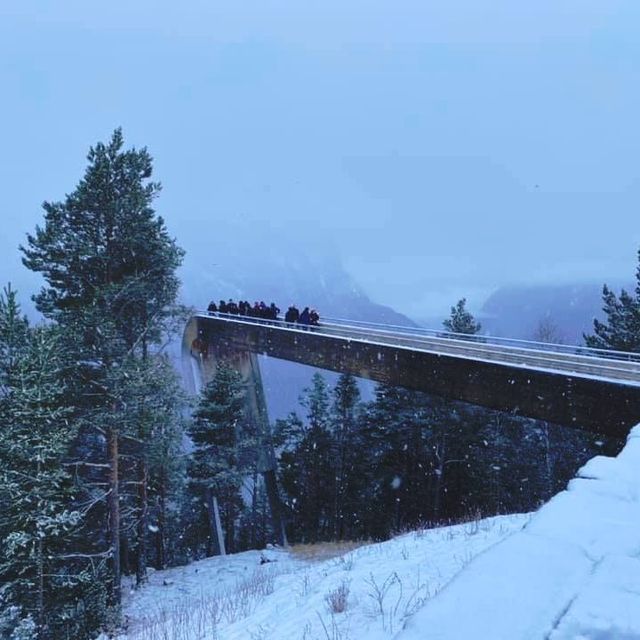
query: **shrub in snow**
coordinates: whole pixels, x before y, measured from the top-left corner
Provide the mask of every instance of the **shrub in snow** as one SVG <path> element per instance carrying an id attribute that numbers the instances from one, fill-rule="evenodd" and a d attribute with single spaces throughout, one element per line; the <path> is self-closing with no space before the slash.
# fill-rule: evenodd
<path id="1" fill-rule="evenodd" d="M 329 612 L 333 614 L 341 613 L 345 611 L 347 607 L 348 598 L 350 589 L 349 588 L 349 581 L 343 581 L 337 588 L 329 592 L 325 595 L 325 599 Z"/>

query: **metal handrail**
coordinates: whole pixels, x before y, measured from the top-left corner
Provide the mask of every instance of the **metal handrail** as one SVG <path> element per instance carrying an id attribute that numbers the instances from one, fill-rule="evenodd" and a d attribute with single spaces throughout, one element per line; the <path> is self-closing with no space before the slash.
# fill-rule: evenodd
<path id="1" fill-rule="evenodd" d="M 375 341 L 376 337 L 382 340 L 381 344 L 390 344 L 399 348 L 415 348 L 423 350 L 427 345 L 431 351 L 437 350 L 434 339 L 452 355 L 460 357 L 474 357 L 486 361 L 496 362 L 500 356 L 506 356 L 507 364 L 551 369 L 577 373 L 575 367 L 596 367 L 601 374 L 607 375 L 627 373 L 640 375 L 640 370 L 631 367 L 636 361 L 616 360 L 619 366 L 611 366 L 612 360 L 593 355 L 558 353 L 551 351 L 495 344 L 487 341 L 469 341 L 467 334 L 457 334 L 455 338 L 448 338 L 446 332 L 430 337 L 431 342 L 426 344 L 427 336 L 418 336 L 382 329 L 324 322 L 317 326 L 310 326 L 288 323 L 284 321 L 232 314 L 202 312 L 202 316 L 209 317 L 213 315 L 221 319 L 250 325 L 257 324 L 268 325 L 302 333 L 306 333 L 310 328 L 316 332 L 344 339 L 356 338 L 368 342 Z M 411 341 L 410 345 L 399 343 L 398 339 L 406 341 L 408 337 Z M 600 375 L 594 372 L 581 371 L 587 375 Z M 519 356 L 529 360 L 529 362 L 516 360 Z M 364 333 L 365 329 L 374 334 Z M 486 347 L 494 347 L 493 352 Z M 380 328 L 386 325 L 375 325 Z M 465 336 L 460 340 L 459 335 Z M 333 328 L 338 330 L 332 333 Z"/>
<path id="2" fill-rule="evenodd" d="M 324 320 L 338 324 L 345 323 L 360 325 L 373 328 L 398 329 L 405 333 L 413 333 L 438 337 L 453 337 L 462 339 L 466 341 L 475 341 L 490 344 L 499 344 L 504 343 L 508 346 L 531 345 L 531 347 L 544 347 L 548 350 L 561 351 L 583 355 L 586 353 L 595 354 L 594 357 L 605 357 L 620 356 L 620 360 L 636 360 L 640 363 L 640 353 L 609 349 L 598 348 L 581 345 L 571 345 L 497 336 L 459 333 L 442 330 L 419 327 L 413 327 L 405 325 L 384 325 L 368 321 L 354 320 L 330 317 L 325 317 Z"/>

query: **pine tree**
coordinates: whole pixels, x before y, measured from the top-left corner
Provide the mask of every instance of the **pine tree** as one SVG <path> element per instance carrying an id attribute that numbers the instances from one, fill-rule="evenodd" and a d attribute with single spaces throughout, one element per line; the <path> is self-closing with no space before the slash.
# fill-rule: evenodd
<path id="1" fill-rule="evenodd" d="M 356 379 L 351 374 L 341 374 L 333 390 L 332 419 L 332 431 L 334 447 L 333 456 L 335 470 L 334 534 L 334 538 L 340 540 L 353 535 L 355 522 L 354 516 L 359 499 L 358 491 L 361 454 L 359 424 L 358 417 L 360 394 Z"/>
<path id="2" fill-rule="evenodd" d="M 108 463 L 107 526 L 96 527 L 96 537 L 106 528 L 109 536 L 108 545 L 111 556 L 111 601 L 119 607 L 121 563 L 120 460 L 122 402 L 127 381 L 125 362 L 128 358 L 146 358 L 150 347 L 159 343 L 180 314 L 176 299 L 179 283 L 175 273 L 184 253 L 169 236 L 162 220 L 151 207 L 161 187 L 151 180 L 152 160 L 146 149 L 123 150 L 123 134 L 118 128 L 107 144 L 100 143 L 89 150 L 87 171 L 76 189 L 61 202 L 44 202 L 44 225 L 28 236 L 26 246 L 21 248 L 25 266 L 42 274 L 47 284 L 35 298 L 37 308 L 61 328 L 69 364 L 77 374 L 71 391 L 84 414 L 86 430 L 92 428 L 105 437 L 104 457 Z"/>
<path id="3" fill-rule="evenodd" d="M 150 370 L 155 383 L 150 386 L 153 392 L 150 397 L 151 421 L 147 430 L 142 454 L 146 456 L 147 471 L 149 484 L 149 523 L 138 522 L 139 532 L 144 528 L 150 531 L 155 542 L 155 569 L 164 569 L 170 563 L 176 564 L 175 551 L 179 538 L 178 532 L 180 514 L 179 505 L 184 499 L 186 484 L 186 463 L 183 453 L 183 441 L 186 428 L 186 421 L 182 416 L 186 401 L 177 376 L 167 357 L 156 357 Z"/>
<path id="4" fill-rule="evenodd" d="M 183 420 L 180 414 L 187 403 L 176 375 L 167 357 L 162 354 L 151 354 L 146 358 L 129 358 L 118 369 L 120 384 L 111 386 L 118 398 L 118 413 L 123 442 L 121 448 L 125 463 L 122 471 L 126 476 L 136 478 L 127 482 L 127 490 L 121 493 L 121 505 L 126 507 L 122 525 L 129 534 L 124 538 L 133 558 L 137 586 L 145 582 L 149 539 L 155 539 L 156 545 L 155 557 L 165 564 L 168 506 L 166 501 L 178 488 L 182 480 L 183 466 L 180 451 L 183 429 Z M 158 510 L 152 507 L 158 497 Z M 130 558 L 122 558 L 126 565 Z M 157 523 L 152 525 L 151 518 Z"/>
<path id="5" fill-rule="evenodd" d="M 315 429 L 328 430 L 330 421 L 329 409 L 330 405 L 329 390 L 325 380 L 321 374 L 316 372 L 312 377 L 311 386 L 304 389 L 301 403 L 307 410 L 307 419 L 311 430 Z"/>
<path id="6" fill-rule="evenodd" d="M 584 335 L 585 345 L 594 348 L 636 352 L 640 351 L 640 265 L 636 275 L 637 283 L 635 297 L 623 289 L 618 296 L 604 284 L 603 291 L 603 308 L 606 318 L 605 323 L 594 318 L 594 335 Z"/>
<path id="7" fill-rule="evenodd" d="M 475 320 L 473 316 L 466 308 L 466 299 L 462 297 L 455 306 L 451 307 L 451 313 L 449 318 L 443 321 L 444 327 L 450 332 L 462 334 L 476 334 L 480 332 L 481 328 L 481 324 Z"/>
<path id="8" fill-rule="evenodd" d="M 0 375 L 4 376 L 0 380 L 0 384 L 6 384 L 14 371 L 16 364 L 20 359 L 27 345 L 28 323 L 26 318 L 21 313 L 15 289 L 14 291 L 8 283 L 0 297 Z"/>
<path id="9" fill-rule="evenodd" d="M 301 403 L 307 410 L 307 418 L 308 428 L 304 439 L 300 446 L 303 462 L 301 466 L 302 474 L 301 482 L 306 494 L 300 506 L 304 525 L 311 541 L 330 538 L 334 527 L 334 514 L 331 509 L 332 497 L 335 493 L 335 467 L 331 455 L 333 444 L 330 427 L 331 421 L 329 392 L 326 382 L 320 373 L 314 373 L 311 386 L 304 391 Z"/>
<path id="10" fill-rule="evenodd" d="M 433 428 L 432 406 L 428 396 L 401 388 L 381 385 L 376 389 L 376 397 L 366 416 L 366 443 L 362 448 L 371 457 L 369 464 L 372 474 L 368 481 L 370 494 L 365 502 L 371 507 L 365 515 L 368 534 L 379 539 L 388 537 L 392 532 L 421 523 L 432 516 L 433 502 L 430 498 L 435 465 L 432 446 Z"/>
<path id="11" fill-rule="evenodd" d="M 64 202 L 44 202 L 45 226 L 28 235 L 27 247 L 22 247 L 24 265 L 43 275 L 48 284 L 35 299 L 39 310 L 46 316 L 64 326 L 79 324 L 76 340 L 84 339 L 84 348 L 101 358 L 115 357 L 119 351 L 144 350 L 150 343 L 159 342 L 167 325 L 176 315 L 175 301 L 179 286 L 176 270 L 181 263 L 183 252 L 169 236 L 162 218 L 156 216 L 152 204 L 162 188 L 159 183 L 151 181 L 152 159 L 146 149 L 123 150 L 124 141 L 121 129 L 117 129 L 108 144 L 99 143 L 88 152 L 89 165 L 82 180 Z"/>
<path id="12" fill-rule="evenodd" d="M 287 496 L 286 503 L 290 511 L 288 536 L 293 540 L 312 542 L 333 537 L 335 528 L 335 461 L 332 455 L 335 448 L 331 425 L 330 401 L 329 392 L 325 380 L 319 373 L 315 373 L 310 387 L 304 390 L 300 402 L 307 409 L 306 423 L 295 414 L 290 415 L 288 419 L 276 423 L 276 442 L 281 448 L 279 463 L 281 485 Z"/>
<path id="13" fill-rule="evenodd" d="M 70 408 L 66 403 L 60 333 L 52 327 L 30 329 L 20 315 L 14 292 L 7 288 L 0 300 L 0 352 L 4 354 L 0 369 L 4 382 L 0 402 L 0 563 L 1 599 L 13 610 L 15 626 L 32 627 L 38 638 L 55 638 L 63 630 L 69 630 L 68 616 L 78 606 L 73 590 L 88 580 L 86 571 L 74 567 L 67 559 L 68 538 L 82 520 L 81 512 L 71 507 L 75 490 L 65 459 L 77 431 Z M 13 629 L 8 629 L 2 638 L 16 637 Z"/>
<path id="14" fill-rule="evenodd" d="M 245 389 L 240 374 L 229 366 L 223 363 L 218 368 L 213 378 L 204 389 L 188 431 L 195 447 L 189 467 L 189 478 L 193 489 L 201 502 L 206 523 L 207 556 L 221 552 L 222 542 L 218 538 L 215 517 L 216 502 L 220 502 L 227 533 L 227 542 L 233 546 L 234 536 L 233 524 L 241 504 L 240 491 L 243 477 L 250 468 L 252 460 L 251 450 L 255 451 L 255 438 L 248 434 L 244 415 Z"/>

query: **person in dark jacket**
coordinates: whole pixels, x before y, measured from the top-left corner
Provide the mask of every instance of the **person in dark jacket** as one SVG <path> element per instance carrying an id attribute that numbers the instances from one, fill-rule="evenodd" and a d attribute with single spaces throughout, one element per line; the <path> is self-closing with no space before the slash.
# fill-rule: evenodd
<path id="1" fill-rule="evenodd" d="M 219 312 L 222 313 L 228 313 L 228 309 L 227 304 L 224 300 L 220 300 L 219 307 Z"/>
<path id="2" fill-rule="evenodd" d="M 211 315 L 215 314 L 218 310 L 216 303 L 212 300 L 209 304 L 207 308 L 208 313 Z"/>
<path id="3" fill-rule="evenodd" d="M 312 309 L 309 314 L 309 316 L 310 322 L 309 320 L 310 325 L 314 326 L 318 326 L 320 317 L 318 313 L 315 309 Z"/>
<path id="4" fill-rule="evenodd" d="M 299 318 L 299 312 L 295 306 L 291 305 L 288 309 L 285 315 L 285 321 L 291 325 L 295 324 Z"/>
<path id="5" fill-rule="evenodd" d="M 298 324 L 303 325 L 309 325 L 310 323 L 310 315 L 309 308 L 305 307 L 300 315 L 298 320 Z"/>
<path id="6" fill-rule="evenodd" d="M 280 312 L 280 309 L 272 302 L 269 307 L 269 318 L 273 320 L 278 320 L 278 316 Z"/>

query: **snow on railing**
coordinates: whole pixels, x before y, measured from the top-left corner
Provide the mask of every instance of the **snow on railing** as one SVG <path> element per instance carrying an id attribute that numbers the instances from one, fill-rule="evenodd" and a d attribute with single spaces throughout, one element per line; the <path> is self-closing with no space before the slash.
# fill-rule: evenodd
<path id="1" fill-rule="evenodd" d="M 640 362 L 640 353 L 590 347 L 579 345 L 556 343 L 479 334 L 466 334 L 434 329 L 401 325 L 382 324 L 365 321 L 328 317 L 324 321 L 339 325 L 346 324 L 365 328 L 391 330 L 400 334 L 422 335 L 426 336 L 451 338 L 486 344 L 512 346 L 533 350 L 554 351 L 576 355 L 590 355 L 594 357 L 619 359 Z"/>
<path id="2" fill-rule="evenodd" d="M 572 362 L 585 363 L 606 359 L 613 360 L 634 372 L 640 373 L 633 365 L 640 364 L 640 354 L 636 353 L 593 348 L 584 346 L 559 344 L 536 341 L 482 335 L 464 334 L 423 328 L 398 325 L 385 325 L 371 322 L 328 317 L 323 317 L 319 325 L 304 325 L 271 319 L 228 313 L 200 311 L 197 315 L 217 318 L 238 323 L 268 325 L 294 331 L 306 332 L 311 330 L 330 335 L 359 338 L 368 341 L 384 340 L 387 344 L 397 341 L 399 346 L 409 346 L 413 345 L 418 348 L 434 347 L 434 342 L 463 348 L 481 357 L 491 350 L 513 357 L 519 355 L 547 357 L 548 363 L 567 364 L 566 356 L 570 356 Z M 605 365 L 600 365 L 607 369 L 612 368 Z"/>

